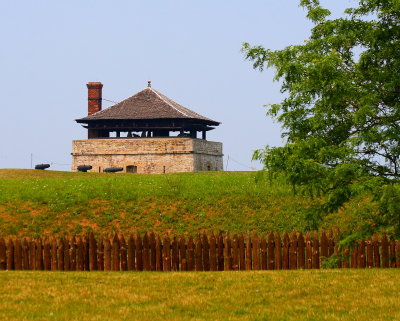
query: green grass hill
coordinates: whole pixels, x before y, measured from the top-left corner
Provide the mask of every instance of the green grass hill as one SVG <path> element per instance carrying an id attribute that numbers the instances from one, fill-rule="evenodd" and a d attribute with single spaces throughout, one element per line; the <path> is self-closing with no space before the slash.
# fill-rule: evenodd
<path id="1" fill-rule="evenodd" d="M 31 170 L 0 169 L 0 236 L 16 235 L 23 236 L 81 234 L 91 231 L 98 235 L 151 231 L 181 235 L 195 234 L 199 231 L 223 231 L 238 232 L 255 231 L 266 234 L 270 230 L 282 232 L 295 230 L 304 232 L 307 228 L 303 208 L 310 201 L 309 197 L 299 194 L 295 196 L 290 187 L 282 180 L 271 181 L 257 172 L 206 172 L 154 175 L 144 175 L 113 173 L 80 173 Z M 330 229 L 353 230 L 373 212 L 373 205 L 364 199 L 354 201 L 335 214 L 329 215 L 321 228 Z"/>

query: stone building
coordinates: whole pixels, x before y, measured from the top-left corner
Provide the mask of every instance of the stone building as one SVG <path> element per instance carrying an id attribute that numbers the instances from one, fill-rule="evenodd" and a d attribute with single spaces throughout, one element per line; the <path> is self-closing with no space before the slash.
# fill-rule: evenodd
<path id="1" fill-rule="evenodd" d="M 223 170 L 222 153 L 222 143 L 207 141 L 207 131 L 214 129 L 220 123 L 200 115 L 180 105 L 152 88 L 149 81 L 148 87 L 121 102 L 102 110 L 102 89 L 103 85 L 99 82 L 91 82 L 87 84 L 88 90 L 88 116 L 75 120 L 88 130 L 88 139 L 73 141 L 72 152 L 72 170 L 76 172 L 79 165 L 92 165 L 91 171 L 101 172 L 108 168 L 121 167 L 124 172 L 139 173 L 163 173 L 201 171 L 218 171 Z"/>

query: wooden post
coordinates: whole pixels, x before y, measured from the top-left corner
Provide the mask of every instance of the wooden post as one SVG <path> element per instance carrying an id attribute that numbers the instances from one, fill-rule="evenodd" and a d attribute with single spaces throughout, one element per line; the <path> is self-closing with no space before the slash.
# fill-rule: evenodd
<path id="1" fill-rule="evenodd" d="M 162 246 L 161 239 L 159 235 L 157 235 L 156 242 L 156 270 L 159 271 L 163 271 L 163 263 L 162 250 Z"/>
<path id="2" fill-rule="evenodd" d="M 369 237 L 366 243 L 367 249 L 367 266 L 368 268 L 372 268 L 373 266 L 373 245 L 371 237 Z"/>
<path id="3" fill-rule="evenodd" d="M 289 251 L 290 241 L 289 236 L 287 232 L 285 232 L 283 239 L 283 244 L 282 265 L 282 269 L 287 270 L 285 269 L 289 269 Z"/>
<path id="4" fill-rule="evenodd" d="M 30 269 L 32 270 L 36 270 L 36 246 L 35 241 L 32 237 L 31 240 L 29 243 L 29 253 Z"/>
<path id="5" fill-rule="evenodd" d="M 192 236 L 189 236 L 188 245 L 188 266 L 187 264 L 188 271 L 194 271 L 194 244 Z"/>
<path id="6" fill-rule="evenodd" d="M 217 256 L 216 241 L 214 233 L 212 231 L 210 238 L 210 270 L 213 271 L 217 271 Z"/>
<path id="7" fill-rule="evenodd" d="M 187 257 L 186 244 L 185 240 L 183 236 L 181 236 L 179 244 L 179 248 L 180 266 L 182 271 L 187 271 Z"/>
<path id="8" fill-rule="evenodd" d="M 16 237 L 14 244 L 14 254 L 15 270 L 22 270 L 22 248 L 20 240 L 17 238 Z"/>
<path id="9" fill-rule="evenodd" d="M 252 249 L 253 259 L 253 270 L 260 270 L 260 248 L 259 239 L 257 233 L 255 232 L 253 236 L 253 245 Z"/>
<path id="10" fill-rule="evenodd" d="M 340 230 L 338 229 L 336 233 L 336 237 L 334 241 L 334 252 L 339 258 L 338 264 L 338 268 L 342 268 L 343 260 L 343 251 L 341 250 L 342 253 L 339 252 L 339 244 L 340 234 Z"/>
<path id="11" fill-rule="evenodd" d="M 14 270 L 14 245 L 11 237 L 10 237 L 7 244 L 7 270 Z"/>
<path id="12" fill-rule="evenodd" d="M 84 247 L 83 242 L 81 236 L 79 236 L 77 244 L 77 265 L 78 271 L 84 271 Z"/>
<path id="13" fill-rule="evenodd" d="M 76 237 L 74 236 L 72 236 L 70 244 L 70 270 L 72 271 L 76 271 L 77 267 L 77 263 L 76 252 L 77 246 Z"/>
<path id="14" fill-rule="evenodd" d="M 89 239 L 89 267 L 90 271 L 94 271 L 97 270 L 97 245 L 93 232 L 90 232 Z"/>
<path id="15" fill-rule="evenodd" d="M 231 263 L 230 265 L 231 257 L 231 251 L 230 236 L 228 232 L 226 232 L 224 239 L 224 270 L 226 271 L 230 271 L 231 269 Z"/>
<path id="16" fill-rule="evenodd" d="M 324 230 L 321 234 L 321 245 L 320 243 L 321 249 L 321 266 L 327 257 L 328 259 L 328 239 Z"/>
<path id="17" fill-rule="evenodd" d="M 173 237 L 172 246 L 172 270 L 174 271 L 178 271 L 179 269 L 179 244 L 178 240 L 176 236 Z"/>
<path id="18" fill-rule="evenodd" d="M 198 232 L 197 235 L 195 242 L 195 267 L 196 271 L 201 271 L 203 270 L 202 261 L 202 247 L 200 235 Z"/>
<path id="19" fill-rule="evenodd" d="M 150 269 L 150 258 L 149 239 L 147 231 L 146 231 L 143 238 L 143 270 L 145 271 L 149 271 Z"/>
<path id="20" fill-rule="evenodd" d="M 298 265 L 299 269 L 305 269 L 305 241 L 302 232 L 300 232 L 299 235 L 297 242 L 298 244 Z"/>
<path id="21" fill-rule="evenodd" d="M 51 270 L 51 258 L 50 243 L 48 238 L 46 235 L 44 242 L 43 252 L 44 254 L 44 270 L 48 271 Z"/>
<path id="22" fill-rule="evenodd" d="M 345 250 L 344 248 L 343 255 L 343 268 L 347 268 L 351 267 L 349 265 L 349 250 L 347 247 Z"/>
<path id="23" fill-rule="evenodd" d="M 111 243 L 108 237 L 106 237 L 104 241 L 104 271 L 110 271 L 111 269 Z"/>
<path id="24" fill-rule="evenodd" d="M 69 241 L 67 237 L 68 236 L 65 236 L 64 241 L 64 271 L 69 271 L 70 269 L 70 262 L 69 249 L 70 251 Z"/>
<path id="25" fill-rule="evenodd" d="M 392 239 L 391 238 L 389 245 L 390 254 L 389 262 L 389 266 L 392 268 L 396 268 L 396 253 L 395 249 L 396 245 L 394 240 Z"/>
<path id="26" fill-rule="evenodd" d="M 237 234 L 235 233 L 233 237 L 232 244 L 232 257 L 233 261 L 232 268 L 233 270 L 238 271 L 239 269 L 239 240 Z"/>
<path id="27" fill-rule="evenodd" d="M 223 271 L 224 269 L 224 259 L 223 242 L 223 238 L 222 231 L 220 231 L 217 238 L 218 254 L 218 271 Z"/>
<path id="28" fill-rule="evenodd" d="M 351 260 L 351 268 L 357 268 L 358 266 L 358 244 L 356 244 L 354 248 L 353 248 Z"/>
<path id="29" fill-rule="evenodd" d="M 207 235 L 204 231 L 203 234 L 202 239 L 203 261 L 203 265 L 204 271 L 210 271 L 210 260 L 209 255 L 210 257 L 209 250 L 209 244 Z"/>
<path id="30" fill-rule="evenodd" d="M 135 250 L 136 252 L 135 246 L 135 242 L 134 238 L 132 234 L 131 233 L 128 242 L 128 270 L 132 271 L 135 270 Z"/>
<path id="31" fill-rule="evenodd" d="M 263 270 L 267 270 L 268 265 L 267 250 L 267 242 L 264 235 L 262 235 L 261 238 L 260 249 L 261 247 L 261 269 Z"/>
<path id="32" fill-rule="evenodd" d="M 124 234 L 121 234 L 120 239 L 120 247 L 121 265 L 121 269 L 122 271 L 126 271 L 128 270 L 127 261 L 127 247 L 125 239 L 123 235 Z"/>
<path id="33" fill-rule="evenodd" d="M 165 234 L 163 241 L 163 270 L 166 271 L 171 271 L 171 262 L 170 239 L 168 235 L 169 234 Z"/>
<path id="34" fill-rule="evenodd" d="M 355 244 L 355 245 L 352 249 L 350 253 L 350 264 L 351 268 L 357 268 L 358 266 L 358 244 Z"/>
<path id="35" fill-rule="evenodd" d="M 353 248 L 352 247 L 350 254 L 351 252 L 350 264 L 351 268 L 355 269 L 356 268 L 358 267 L 358 243 L 356 243 Z"/>
<path id="36" fill-rule="evenodd" d="M 282 253 L 281 249 L 282 247 L 282 243 L 281 238 L 279 232 L 277 232 L 275 238 L 275 261 L 277 271 L 282 269 Z"/>
<path id="37" fill-rule="evenodd" d="M 381 243 L 382 251 L 382 267 L 384 268 L 388 268 L 389 266 L 389 243 L 385 232 L 382 237 Z"/>
<path id="38" fill-rule="evenodd" d="M 289 257 L 289 267 L 292 271 L 293 270 L 297 269 L 297 235 L 295 231 L 294 230 L 291 234 L 290 238 Z"/>
<path id="39" fill-rule="evenodd" d="M 252 248 L 250 232 L 248 231 L 247 230 L 246 239 L 246 270 L 252 270 Z"/>
<path id="40" fill-rule="evenodd" d="M 142 240 L 140 236 L 139 232 L 137 232 L 136 237 L 136 259 L 137 271 L 143 271 L 143 247 Z"/>
<path id="41" fill-rule="evenodd" d="M 240 233 L 239 238 L 239 266 L 240 270 L 244 270 L 246 269 L 245 258 L 245 250 L 244 237 L 242 233 Z"/>
<path id="42" fill-rule="evenodd" d="M 104 271 L 104 243 L 103 238 L 100 237 L 98 241 L 97 254 L 98 261 L 97 263 L 99 272 L 100 271 Z"/>
<path id="43" fill-rule="evenodd" d="M 115 234 L 113 239 L 112 246 L 112 270 L 115 271 L 119 271 L 120 269 L 120 246 L 119 239 L 117 234 Z"/>
<path id="44" fill-rule="evenodd" d="M 57 245 L 57 241 L 55 237 L 52 238 L 51 249 L 51 270 L 54 271 L 58 270 L 58 255 L 57 251 L 58 247 Z M 26 241 L 24 238 L 24 246 L 25 248 L 25 243 Z M 25 257 L 25 252 L 24 255 Z"/>
<path id="45" fill-rule="evenodd" d="M 150 267 L 151 271 L 156 271 L 156 241 L 154 232 L 152 232 L 151 231 L 149 240 L 150 256 Z"/>
<path id="46" fill-rule="evenodd" d="M 375 234 L 373 239 L 373 243 L 374 261 L 374 267 L 379 268 L 380 268 L 380 260 L 379 243 L 378 236 L 379 235 Z"/>
<path id="47" fill-rule="evenodd" d="M 232 244 L 229 232 L 226 232 L 227 238 L 228 238 L 227 241 L 228 248 L 227 252 L 228 258 L 229 269 L 232 270 L 232 262 L 233 264 L 232 255 Z"/>
<path id="48" fill-rule="evenodd" d="M 328 241 L 328 255 L 329 257 L 333 255 L 334 253 L 334 238 L 333 231 L 332 228 L 329 232 Z"/>
<path id="49" fill-rule="evenodd" d="M 24 270 L 28 270 L 30 269 L 29 258 L 29 244 L 25 237 L 22 242 L 23 262 L 23 268 Z M 0 255 L 0 262 L 1 260 L 1 254 Z M 1 267 L 1 261 L 0 263 L 0 269 Z M 0 239 L 0 244 L 1 244 L 1 240 Z M 1 245 L 0 246 L 1 248 Z M 1 249 L 0 251 L 1 252 Z"/>
<path id="50" fill-rule="evenodd" d="M 83 255 L 84 261 L 84 267 L 85 271 L 89 271 L 90 270 L 89 261 L 89 239 L 88 235 L 85 235 L 83 241 L 84 257 Z"/>
<path id="51" fill-rule="evenodd" d="M 274 270 L 275 268 L 275 244 L 274 235 L 272 231 L 271 231 L 268 236 L 268 270 Z"/>
<path id="52" fill-rule="evenodd" d="M 396 261 L 396 267 L 399 268 L 400 268 L 400 241 L 396 240 L 395 245 Z"/>
<path id="53" fill-rule="evenodd" d="M 64 269 L 64 249 L 65 247 L 64 242 L 64 238 L 62 237 L 60 237 L 58 249 L 58 269 L 59 271 L 63 271 Z"/>
<path id="54" fill-rule="evenodd" d="M 4 238 L 1 237 L 0 240 L 0 269 L 2 270 L 6 270 L 7 268 L 6 250 L 6 246 Z M 25 265 L 24 264 L 24 269 L 26 269 Z"/>
<path id="55" fill-rule="evenodd" d="M 313 241 L 313 259 L 314 269 L 319 269 L 320 267 L 319 249 L 319 242 L 318 235 L 315 231 Z"/>
<path id="56" fill-rule="evenodd" d="M 306 237 L 306 268 L 308 269 L 312 269 L 312 245 L 311 236 L 310 232 L 307 232 Z"/>
<path id="57" fill-rule="evenodd" d="M 362 240 L 359 245 L 358 250 L 358 264 L 359 268 L 365 268 L 366 266 L 366 254 L 365 249 L 366 251 L 366 245 L 364 240 Z"/>

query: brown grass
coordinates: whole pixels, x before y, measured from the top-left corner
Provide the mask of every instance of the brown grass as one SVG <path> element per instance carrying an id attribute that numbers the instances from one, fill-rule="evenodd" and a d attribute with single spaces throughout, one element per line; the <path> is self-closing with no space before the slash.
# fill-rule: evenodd
<path id="1" fill-rule="evenodd" d="M 0 272 L 0 319 L 5 320 L 183 320 L 398 320 L 400 316 L 400 295 L 399 270 L 323 270 L 319 271 L 226 272 L 182 273 L 80 272 Z"/>

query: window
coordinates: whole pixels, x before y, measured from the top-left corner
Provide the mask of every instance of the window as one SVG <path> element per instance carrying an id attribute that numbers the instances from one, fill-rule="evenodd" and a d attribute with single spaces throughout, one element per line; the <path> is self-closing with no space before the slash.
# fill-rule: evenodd
<path id="1" fill-rule="evenodd" d="M 129 173 L 137 173 L 137 166 L 134 165 L 130 165 L 126 167 L 126 172 Z"/>

